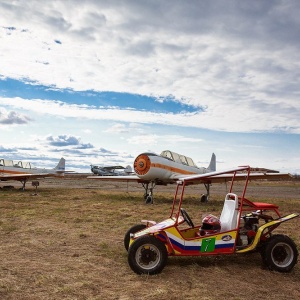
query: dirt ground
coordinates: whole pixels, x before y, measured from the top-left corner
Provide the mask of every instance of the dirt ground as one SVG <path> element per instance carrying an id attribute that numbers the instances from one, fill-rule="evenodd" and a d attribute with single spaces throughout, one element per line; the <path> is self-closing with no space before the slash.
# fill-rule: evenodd
<path id="1" fill-rule="evenodd" d="M 170 257 L 166 266 L 161 274 L 153 276 L 137 275 L 129 268 L 123 242 L 124 235 L 128 228 L 144 219 L 160 221 L 169 216 L 175 186 L 158 186 L 155 192 L 155 205 L 145 205 L 142 198 L 143 190 L 139 184 L 129 183 L 102 182 L 68 175 L 64 180 L 50 179 L 41 180 L 35 196 L 35 188 L 29 184 L 25 193 L 19 190 L 20 184 L 15 182 L 0 183 L 0 254 L 2 258 L 0 264 L 0 299 L 153 299 L 265 299 L 300 299 L 300 267 L 298 263 L 291 273 L 272 272 L 263 267 L 259 253 L 211 257 Z M 250 200 L 261 201 L 278 204 L 283 214 L 294 212 L 300 213 L 300 181 L 290 182 L 250 182 L 247 194 Z M 226 184 L 216 184 L 211 187 L 211 197 L 209 203 L 200 204 L 198 196 L 205 192 L 204 186 L 192 187 L 188 190 L 189 198 L 186 205 L 189 213 L 194 210 L 200 211 L 194 218 L 200 217 L 201 213 L 210 212 L 216 214 L 221 210 L 226 188 Z M 299 217 L 283 224 L 275 231 L 289 235 L 300 247 L 299 224 Z M 11 184 L 16 188 L 9 190 L 2 188 Z"/>

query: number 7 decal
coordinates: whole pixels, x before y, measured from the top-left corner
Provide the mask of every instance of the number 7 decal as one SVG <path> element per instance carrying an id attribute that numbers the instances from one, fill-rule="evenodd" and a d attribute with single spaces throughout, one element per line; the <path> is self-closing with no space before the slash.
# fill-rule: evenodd
<path id="1" fill-rule="evenodd" d="M 199 251 L 204 252 L 213 252 L 215 249 L 215 240 L 217 239 L 213 238 L 202 239 L 201 250 Z"/>

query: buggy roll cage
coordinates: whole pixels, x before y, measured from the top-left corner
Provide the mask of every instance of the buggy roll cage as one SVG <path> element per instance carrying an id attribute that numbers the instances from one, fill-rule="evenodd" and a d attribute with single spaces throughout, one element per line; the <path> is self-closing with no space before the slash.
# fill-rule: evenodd
<path id="1" fill-rule="evenodd" d="M 242 166 L 235 169 L 232 169 L 225 172 L 220 171 L 218 172 L 214 172 L 198 175 L 191 176 L 178 181 L 177 180 L 177 185 L 173 201 L 170 217 L 177 222 L 175 223 L 178 224 L 180 213 L 181 208 L 184 195 L 185 187 L 189 185 L 204 183 L 210 184 L 212 179 L 216 176 L 223 174 L 232 174 L 231 179 L 231 184 L 230 188 L 229 193 L 232 193 L 235 179 L 237 172 L 245 172 L 245 182 L 243 190 L 242 195 L 238 197 L 240 206 L 243 206 L 244 202 L 251 206 L 253 203 L 245 198 L 245 194 L 247 189 L 248 181 L 249 183 L 250 166 Z M 279 215 L 278 210 L 277 213 Z"/>

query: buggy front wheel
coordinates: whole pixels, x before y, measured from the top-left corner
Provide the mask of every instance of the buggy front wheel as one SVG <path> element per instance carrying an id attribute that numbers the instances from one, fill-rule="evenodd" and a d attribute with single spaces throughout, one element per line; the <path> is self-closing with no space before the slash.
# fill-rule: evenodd
<path id="1" fill-rule="evenodd" d="M 167 261 L 168 255 L 165 244 L 153 236 L 142 236 L 138 238 L 133 242 L 128 251 L 128 261 L 129 265 L 134 272 L 138 274 L 147 274 L 152 275 L 157 274 L 161 272 L 165 266 Z"/>
<path id="2" fill-rule="evenodd" d="M 281 272 L 290 272 L 297 262 L 298 253 L 297 248 L 295 244 L 292 239 L 285 235 L 272 235 L 266 243 L 263 250 L 263 255 L 262 255 L 264 262 L 269 269 Z"/>

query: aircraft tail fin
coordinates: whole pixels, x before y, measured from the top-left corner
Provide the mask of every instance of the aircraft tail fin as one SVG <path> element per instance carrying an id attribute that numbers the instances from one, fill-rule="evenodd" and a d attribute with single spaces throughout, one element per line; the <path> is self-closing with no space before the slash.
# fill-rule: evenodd
<path id="1" fill-rule="evenodd" d="M 57 165 L 54 169 L 55 172 L 58 173 L 64 173 L 65 171 L 65 159 L 62 157 Z"/>
<path id="2" fill-rule="evenodd" d="M 128 164 L 124 170 L 124 173 L 128 174 L 132 173 L 132 167 L 129 165 Z"/>
<path id="3" fill-rule="evenodd" d="M 207 169 L 210 171 L 216 171 L 216 156 L 213 152 L 210 163 Z"/>

